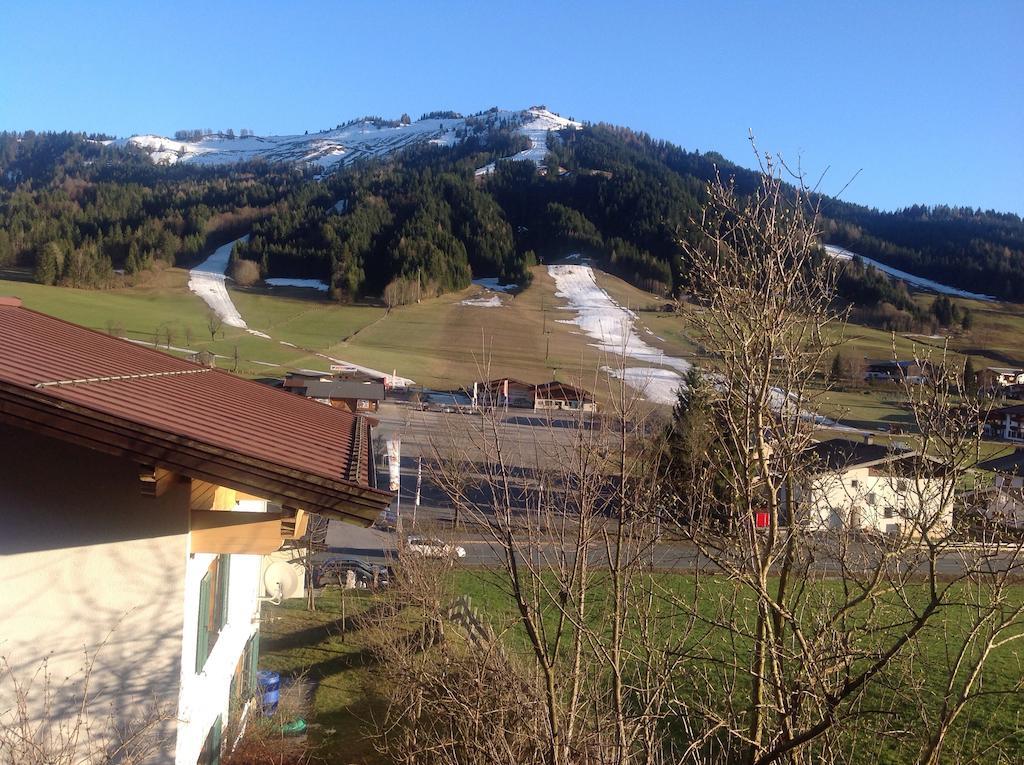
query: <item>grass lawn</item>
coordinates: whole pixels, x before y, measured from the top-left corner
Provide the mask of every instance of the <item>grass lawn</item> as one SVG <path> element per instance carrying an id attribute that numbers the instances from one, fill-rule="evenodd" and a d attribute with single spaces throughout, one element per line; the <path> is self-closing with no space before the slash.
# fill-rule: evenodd
<path id="1" fill-rule="evenodd" d="M 318 682 L 310 738 L 326 761 L 367 765 L 384 762 L 365 738 L 365 723 L 376 702 L 366 692 L 374 683 L 374 665 L 364 635 L 350 626 L 343 641 L 341 634 L 340 591 L 332 588 L 319 600 L 317 612 L 306 612 L 303 600 L 290 601 L 280 606 L 264 604 L 260 667 L 287 673 L 301 673 Z M 1005 751 L 1024 751 L 1024 704 L 1019 703 L 1020 695 L 1004 695 L 1013 689 L 1024 671 L 1024 643 L 1018 642 L 999 648 L 991 658 L 984 676 L 983 689 L 994 694 L 980 697 L 959 720 L 954 739 L 986 762 L 1013 762 L 1009 760 L 986 759 L 981 753 L 986 745 L 1000 738 Z M 969 613 L 967 609 L 951 606 L 931 626 L 914 658 L 913 682 L 922 682 L 921 688 L 912 687 L 912 678 L 889 677 L 878 703 L 905 705 L 910 695 L 921 695 L 934 701 L 942 671 L 952 658 L 946 650 L 956 642 L 950 636 L 964 633 Z M 529 654 L 513 603 L 501 592 L 499 574 L 480 570 L 463 569 L 457 573 L 454 594 L 468 595 L 484 619 L 502 631 L 502 639 L 513 654 Z M 868 761 L 891 765 L 906 762 L 912 755 L 905 736 L 895 735 L 880 737 L 877 752 L 865 753 Z M 706 581 L 697 602 L 699 611 L 709 616 L 715 612 L 719 599 L 732 586 L 728 581 Z M 694 578 L 683 574 L 660 574 L 660 585 L 683 599 L 694 592 Z M 741 651 L 743 646 L 712 635 L 700 638 L 699 646 L 712 659 L 719 653 Z M 360 592 L 346 594 L 348 616 L 373 606 L 373 596 Z M 594 622 L 604 619 L 603 605 L 598 590 L 592 599 Z M 907 708 L 891 722 L 891 726 L 915 725 Z M 1015 586 L 1010 594 L 1011 599 L 1024 598 L 1024 585 Z M 833 588 L 839 584 L 830 582 L 811 586 Z M 908 592 L 911 601 L 920 593 Z"/>
<path id="2" fill-rule="evenodd" d="M 342 619 L 340 588 L 328 588 L 318 600 L 317 611 L 306 611 L 304 599 L 289 600 L 278 606 L 267 603 L 262 606 L 260 668 L 273 670 L 284 674 L 303 674 L 317 685 L 314 702 L 315 716 L 309 731 L 310 741 L 322 761 L 350 765 L 370 765 L 384 762 L 362 732 L 373 703 L 365 691 L 372 669 L 372 660 L 366 650 L 365 636 L 352 624 L 352 618 L 371 605 L 371 597 L 363 591 L 347 591 L 346 596 L 346 619 Z"/>

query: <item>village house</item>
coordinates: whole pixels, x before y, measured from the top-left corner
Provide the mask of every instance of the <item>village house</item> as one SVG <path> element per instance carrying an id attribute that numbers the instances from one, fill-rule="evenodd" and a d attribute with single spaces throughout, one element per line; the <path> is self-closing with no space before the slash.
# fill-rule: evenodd
<path id="1" fill-rule="evenodd" d="M 1017 443 L 1024 443 L 1024 404 L 1018 404 L 992 409 L 987 415 L 985 431 L 989 435 Z"/>
<path id="2" fill-rule="evenodd" d="M 359 371 L 348 371 L 332 373 L 323 373 L 307 370 L 288 373 L 281 385 L 287 391 L 354 413 L 376 413 L 379 409 L 379 405 L 386 397 L 386 388 L 383 378 L 375 377 Z"/>
<path id="3" fill-rule="evenodd" d="M 308 383 L 301 393 L 307 398 L 355 413 L 374 413 L 378 411 L 380 402 L 385 399 L 385 386 L 378 382 L 363 382 L 352 380 L 340 380 L 322 381 L 316 380 Z"/>
<path id="4" fill-rule="evenodd" d="M 865 381 L 896 382 L 922 383 L 927 379 L 929 372 L 926 364 L 911 360 L 866 360 L 864 377 Z"/>
<path id="5" fill-rule="evenodd" d="M 592 395 L 581 387 L 559 382 L 550 382 L 535 386 L 534 391 L 534 409 L 538 411 L 545 410 L 565 410 L 589 412 L 597 412 L 597 405 Z"/>
<path id="6" fill-rule="evenodd" d="M 964 505 L 969 512 L 979 515 L 988 523 L 1004 528 L 1019 530 L 1024 529 L 1024 449 L 1018 447 L 1013 453 L 979 463 L 976 467 L 995 474 L 990 485 L 984 485 L 964 495 Z"/>
<path id="7" fill-rule="evenodd" d="M 914 537 L 947 529 L 953 520 L 951 503 L 943 499 L 942 484 L 935 472 L 937 468 L 931 461 L 910 450 L 893 450 L 888 445 L 875 444 L 869 436 L 861 441 L 839 438 L 819 442 L 804 452 L 809 476 L 796 496 L 799 515 L 811 530 L 855 529 L 891 534 L 907 533 Z"/>
<path id="8" fill-rule="evenodd" d="M 533 409 L 535 385 L 510 378 L 500 378 L 473 384 L 473 405 L 481 407 L 508 407 Z"/>
<path id="9" fill-rule="evenodd" d="M 388 504 L 391 495 L 375 488 L 371 434 L 367 419 L 25 309 L 16 298 L 0 298 L 0 571 L 6 589 L 0 625 L 0 650 L 14 678 L 29 682 L 45 660 L 50 677 L 61 679 L 45 712 L 52 726 L 73 721 L 79 710 L 84 656 L 90 657 L 89 704 L 94 729 L 109 714 L 115 728 L 151 719 L 163 742 L 153 762 L 187 765 L 217 761 L 230 713 L 247 714 L 246 695 L 252 692 L 257 658 L 262 559 L 303 534 L 310 513 L 367 526 Z M 0 714 L 11 709 L 10 684 L 0 686 Z M 33 695 L 30 715 L 44 714 Z"/>
<path id="10" fill-rule="evenodd" d="M 1024 385 L 1024 370 L 1015 368 L 997 367 L 987 367 L 976 372 L 976 380 L 979 389 L 1000 392 L 1009 387 Z"/>

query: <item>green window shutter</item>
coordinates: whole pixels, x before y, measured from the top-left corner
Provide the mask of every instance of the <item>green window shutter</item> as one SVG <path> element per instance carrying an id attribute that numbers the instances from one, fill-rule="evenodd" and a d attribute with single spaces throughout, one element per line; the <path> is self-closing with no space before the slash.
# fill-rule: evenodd
<path id="1" fill-rule="evenodd" d="M 208 621 L 210 601 L 211 577 L 208 571 L 201 580 L 198 614 L 198 625 L 195 670 L 197 674 L 201 672 L 207 658 L 209 649 L 209 626 Z"/>
<path id="2" fill-rule="evenodd" d="M 250 643 L 249 662 L 247 680 L 247 693 L 251 695 L 257 692 L 257 675 L 259 662 L 260 642 L 260 632 L 258 631 L 250 638 Z"/>
<path id="3" fill-rule="evenodd" d="M 230 555 L 221 555 L 218 567 L 218 595 L 219 599 L 216 629 L 219 633 L 227 622 L 228 614 L 230 583 Z"/>
<path id="4" fill-rule="evenodd" d="M 222 749 L 222 718 L 218 715 L 213 727 L 213 745 L 211 761 L 211 765 L 220 765 Z"/>

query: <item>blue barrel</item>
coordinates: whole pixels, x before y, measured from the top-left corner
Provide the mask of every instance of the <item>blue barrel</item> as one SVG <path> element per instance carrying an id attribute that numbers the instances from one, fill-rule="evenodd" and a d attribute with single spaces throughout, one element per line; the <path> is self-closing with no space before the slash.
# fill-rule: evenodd
<path id="1" fill-rule="evenodd" d="M 269 670 L 262 670 L 257 673 L 257 682 L 261 691 L 263 711 L 265 715 L 273 714 L 278 705 L 280 688 L 280 674 Z"/>

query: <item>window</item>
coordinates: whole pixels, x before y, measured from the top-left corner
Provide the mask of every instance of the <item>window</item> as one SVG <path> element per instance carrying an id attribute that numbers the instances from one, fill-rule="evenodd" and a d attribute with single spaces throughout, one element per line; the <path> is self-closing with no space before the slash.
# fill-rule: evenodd
<path id="1" fill-rule="evenodd" d="M 859 488 L 861 482 L 857 479 L 851 479 L 850 484 L 851 488 Z"/>
<path id="2" fill-rule="evenodd" d="M 230 559 L 230 555 L 220 555 L 213 562 L 201 581 L 199 603 L 196 660 L 196 673 L 201 672 L 227 620 Z"/>
<path id="3" fill-rule="evenodd" d="M 897 481 L 896 490 L 900 492 L 904 492 L 908 490 L 908 484 L 906 480 Z"/>
<path id="4" fill-rule="evenodd" d="M 867 504 L 872 505 L 872 506 L 876 504 L 876 495 L 874 492 L 867 494 L 866 499 Z"/>
<path id="5" fill-rule="evenodd" d="M 884 518 L 893 518 L 895 514 L 894 508 L 891 506 L 887 506 L 884 511 Z"/>

